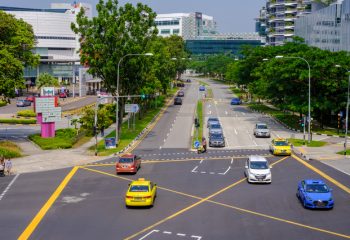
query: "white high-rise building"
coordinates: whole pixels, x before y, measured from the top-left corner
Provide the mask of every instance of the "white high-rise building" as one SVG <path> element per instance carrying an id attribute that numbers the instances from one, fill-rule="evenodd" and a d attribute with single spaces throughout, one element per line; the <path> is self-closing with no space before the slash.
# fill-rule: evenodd
<path id="1" fill-rule="evenodd" d="M 172 35 L 177 35 L 183 37 L 184 40 L 195 39 L 201 36 L 209 36 L 217 34 L 217 27 L 213 17 L 211 16 L 205 15 L 199 12 L 193 13 L 176 13 L 162 14 L 158 14 L 155 21 L 160 34 L 158 35 L 166 37 Z"/>

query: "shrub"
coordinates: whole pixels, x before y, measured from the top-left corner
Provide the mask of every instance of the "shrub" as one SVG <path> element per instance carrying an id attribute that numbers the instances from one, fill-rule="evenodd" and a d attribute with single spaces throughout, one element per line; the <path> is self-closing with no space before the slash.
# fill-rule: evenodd
<path id="1" fill-rule="evenodd" d="M 32 110 L 22 110 L 17 112 L 17 116 L 26 117 L 36 117 L 36 113 Z"/>
<path id="2" fill-rule="evenodd" d="M 12 158 L 21 157 L 21 151 L 19 147 L 14 143 L 9 141 L 1 141 L 0 144 L 0 156 L 4 156 L 6 158 Z"/>
<path id="3" fill-rule="evenodd" d="M 5 101 L 0 100 L 0 107 L 8 105 L 7 104 L 7 102 Z"/>
<path id="4" fill-rule="evenodd" d="M 36 119 L 0 119 L 0 123 L 4 123 L 17 124 L 36 124 Z"/>
<path id="5" fill-rule="evenodd" d="M 72 148 L 73 144 L 77 141 L 77 129 L 68 128 L 66 129 L 60 129 L 56 131 L 56 136 L 53 138 L 43 138 L 38 134 L 30 135 L 29 138 L 31 140 L 41 147 L 43 150 L 56 149 L 65 149 Z"/>

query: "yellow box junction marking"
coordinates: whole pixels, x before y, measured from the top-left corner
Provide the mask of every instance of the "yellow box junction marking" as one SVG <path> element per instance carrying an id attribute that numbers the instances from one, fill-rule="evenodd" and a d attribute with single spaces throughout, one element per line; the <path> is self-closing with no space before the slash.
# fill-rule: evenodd
<path id="1" fill-rule="evenodd" d="M 19 237 L 18 239 L 21 240 L 28 239 L 34 231 L 43 218 L 54 203 L 72 178 L 79 168 L 80 167 L 74 167 L 66 176 L 63 180 L 59 185 L 55 191 L 39 211 L 30 223 Z"/>

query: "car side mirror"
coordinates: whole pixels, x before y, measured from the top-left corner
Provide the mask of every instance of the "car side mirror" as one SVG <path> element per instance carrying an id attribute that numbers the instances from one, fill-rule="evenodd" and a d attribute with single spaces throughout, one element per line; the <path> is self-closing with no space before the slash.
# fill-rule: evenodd
<path id="1" fill-rule="evenodd" d="M 329 191 L 332 192 L 333 190 L 334 189 L 330 188 Z"/>

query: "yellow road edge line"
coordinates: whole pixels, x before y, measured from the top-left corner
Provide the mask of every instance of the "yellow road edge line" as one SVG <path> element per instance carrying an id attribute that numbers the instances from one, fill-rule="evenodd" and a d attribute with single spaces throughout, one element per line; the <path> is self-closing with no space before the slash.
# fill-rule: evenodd
<path id="1" fill-rule="evenodd" d="M 18 239 L 21 240 L 28 239 L 34 231 L 46 214 L 54 203 L 75 174 L 79 168 L 80 167 L 76 166 L 69 172 L 56 189 L 55 191 L 50 197 L 47 201 L 42 207 L 26 228 L 19 237 Z"/>
<path id="2" fill-rule="evenodd" d="M 299 162 L 304 165 L 311 170 L 315 172 L 321 176 L 334 184 L 349 194 L 350 194 L 350 189 L 336 180 L 325 173 L 317 168 L 308 163 L 297 156 L 296 155 L 292 155 L 293 158 Z"/>
<path id="3" fill-rule="evenodd" d="M 284 219 L 265 214 L 241 208 L 231 205 L 223 203 L 200 197 L 171 189 L 158 186 L 158 188 L 167 191 L 172 192 L 176 194 L 185 196 L 193 198 L 204 202 L 208 202 L 219 205 L 239 211 L 263 217 L 282 222 L 301 227 L 333 235 L 345 238 L 349 238 L 350 240 L 350 236 L 343 234 L 315 227 Z M 90 171 L 99 173 L 105 175 L 129 181 L 132 181 L 132 179 L 127 178 L 115 175 L 101 171 L 93 169 L 87 168 L 82 167 L 82 169 Z M 282 158 L 270 165 L 274 165 L 279 163 L 287 159 L 289 156 Z M 175 213 L 173 215 L 177 213 L 178 213 L 176 216 L 180 214 L 183 212 L 179 213 L 180 211 L 184 210 L 186 211 L 190 209 L 189 207 L 193 208 L 194 206 L 190 205 L 192 206 L 190 206 Z M 175 217 L 175 216 L 171 217 L 172 215 L 162 221 L 164 222 L 170 219 Z M 134 236 L 126 238 L 127 239 L 133 238 L 142 233 L 143 232 L 139 232 L 136 236 Z M 239 180 L 239 184 L 242 180 L 246 180 L 246 178 Z M 151 230 L 149 229 L 148 229 L 144 231 Z M 197 202 L 198 204 L 197 205 L 201 203 Z M 151 228 L 153 227 L 148 227 Z"/>

